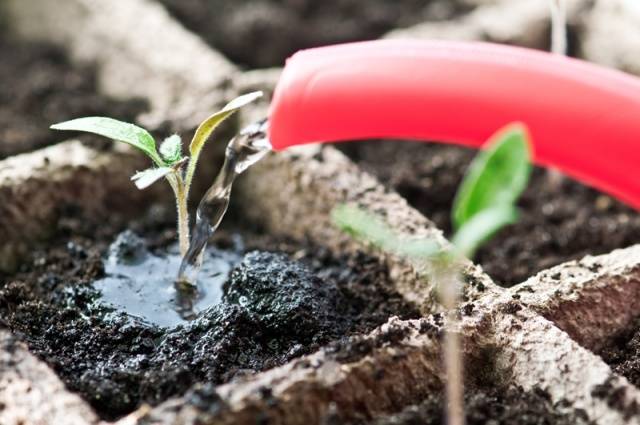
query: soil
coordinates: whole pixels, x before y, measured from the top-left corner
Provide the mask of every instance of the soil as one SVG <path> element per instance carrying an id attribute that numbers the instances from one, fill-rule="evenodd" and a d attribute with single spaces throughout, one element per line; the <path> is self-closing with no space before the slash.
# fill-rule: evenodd
<path id="1" fill-rule="evenodd" d="M 502 230 L 477 253 L 476 260 L 497 283 L 509 287 L 521 282 L 539 271 L 564 262 L 590 255 L 607 253 L 614 249 L 626 247 L 640 242 L 640 214 L 612 198 L 565 177 L 558 184 L 554 184 L 545 170 L 535 168 L 530 184 L 519 201 L 520 217 L 518 223 Z M 399 192 L 412 205 L 428 217 L 447 234 L 451 234 L 450 211 L 457 188 L 468 166 L 475 154 L 474 150 L 450 145 L 404 142 L 372 142 L 343 143 L 336 145 L 362 167 L 376 176 L 385 184 Z"/>
<path id="2" fill-rule="evenodd" d="M 138 100 L 122 101 L 108 98 L 98 93 L 95 69 L 91 66 L 78 66 L 72 65 L 62 50 L 50 44 L 14 41 L 0 34 L 0 126 L 0 159 L 8 156 L 30 151 L 68 139 L 74 135 L 67 132 L 54 132 L 48 128 L 51 124 L 83 116 L 104 115 L 130 122 L 134 121 L 137 115 L 147 109 L 146 101 Z"/>
<path id="3" fill-rule="evenodd" d="M 614 372 L 626 378 L 635 386 L 640 387 L 640 318 L 637 318 L 628 330 L 616 336 L 599 354 L 607 364 L 611 366 Z"/>
<path id="4" fill-rule="evenodd" d="M 195 320 L 175 327 L 161 327 L 125 314 L 99 301 L 99 294 L 92 283 L 105 275 L 105 255 L 116 234 L 126 226 L 116 216 L 105 217 L 100 227 L 68 211 L 64 216 L 59 237 L 47 247 L 34 252 L 32 261 L 14 276 L 0 277 L 0 315 L 2 322 L 29 345 L 31 351 L 52 366 L 69 388 L 85 397 L 103 418 L 112 419 L 132 411 L 142 402 L 157 404 L 169 397 L 183 394 L 197 383 L 216 385 L 283 364 L 296 357 L 316 350 L 323 345 L 372 330 L 393 315 L 416 319 L 418 312 L 393 291 L 387 270 L 377 262 L 363 254 L 337 258 L 325 249 L 302 242 L 276 241 L 264 235 L 243 234 L 246 245 L 239 253 L 240 262 L 234 267 L 224 285 L 221 303 L 203 311 Z M 144 237 L 145 247 L 156 255 L 164 255 L 175 242 L 174 221 L 171 213 L 156 206 L 142 219 L 126 227 Z M 221 250 L 238 249 L 238 240 L 234 231 L 222 229 L 214 237 L 211 245 Z M 136 245 L 124 246 L 120 237 L 119 246 L 123 255 L 132 254 Z"/>
<path id="5" fill-rule="evenodd" d="M 546 393 L 540 390 L 527 392 L 517 386 L 504 389 L 493 388 L 485 390 L 467 391 L 465 399 L 465 409 L 466 423 L 470 425 L 482 425 L 486 424 L 499 425 L 509 425 L 513 424 L 528 425 L 570 425 L 587 424 L 586 414 L 566 414 L 560 413 L 562 406 L 557 406 L 552 403 Z M 405 408 L 402 412 L 375 420 L 372 424 L 379 425 L 435 425 L 446 424 L 442 396 L 435 395 L 419 405 L 415 405 Z"/>
<path id="6" fill-rule="evenodd" d="M 235 62 L 250 67 L 282 66 L 286 58 L 299 49 L 307 48 L 336 43 L 374 39 L 393 29 L 412 25 L 429 20 L 448 19 L 468 9 L 463 3 L 440 0 L 368 0 L 365 5 L 361 0 L 327 0 L 323 1 L 309 0 L 248 0 L 231 2 L 227 0 L 161 0 L 171 13 L 188 28 L 202 36 L 204 40 Z"/>

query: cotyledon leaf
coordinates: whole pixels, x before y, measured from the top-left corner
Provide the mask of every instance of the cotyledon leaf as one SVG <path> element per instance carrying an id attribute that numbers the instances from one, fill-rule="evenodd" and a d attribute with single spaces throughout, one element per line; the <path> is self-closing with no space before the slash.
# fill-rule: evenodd
<path id="1" fill-rule="evenodd" d="M 261 97 L 264 94 L 260 91 L 249 93 L 236 98 L 230 102 L 221 110 L 210 116 L 201 123 L 197 129 L 191 142 L 189 147 L 192 159 L 197 158 L 204 145 L 212 133 L 222 122 L 241 108 Z"/>
<path id="2" fill-rule="evenodd" d="M 147 188 L 160 179 L 175 171 L 172 167 L 160 167 L 158 168 L 151 168 L 137 173 L 130 178 L 135 184 L 137 188 L 141 190 Z"/>
<path id="3" fill-rule="evenodd" d="M 146 154 L 159 166 L 163 166 L 164 162 L 156 150 L 156 144 L 154 139 L 147 130 L 132 124 L 106 117 L 84 117 L 52 125 L 51 129 L 58 130 L 79 131 L 92 133 L 106 137 L 129 144 L 137 148 Z"/>
<path id="4" fill-rule="evenodd" d="M 482 210 L 464 223 L 456 232 L 453 237 L 452 243 L 457 251 L 468 258 L 473 258 L 477 249 L 485 242 L 491 238 L 498 230 L 507 225 L 515 223 L 518 216 L 516 208 L 511 204 L 505 204 Z"/>
<path id="5" fill-rule="evenodd" d="M 459 229 L 476 214 L 486 209 L 502 205 L 513 205 L 528 183 L 531 170 L 530 157 L 530 145 L 526 129 L 523 125 L 515 123 L 507 126 L 494 135 L 488 143 L 489 147 L 476 156 L 459 188 L 453 206 L 452 217 L 455 229 Z"/>
<path id="6" fill-rule="evenodd" d="M 428 239 L 423 240 L 415 239 L 401 239 L 383 222 L 375 216 L 364 210 L 355 206 L 342 204 L 335 207 L 331 213 L 332 221 L 343 231 L 359 239 L 370 243 L 385 251 L 398 255 L 415 259 L 423 259 L 439 253 L 442 249 L 436 241 Z"/>

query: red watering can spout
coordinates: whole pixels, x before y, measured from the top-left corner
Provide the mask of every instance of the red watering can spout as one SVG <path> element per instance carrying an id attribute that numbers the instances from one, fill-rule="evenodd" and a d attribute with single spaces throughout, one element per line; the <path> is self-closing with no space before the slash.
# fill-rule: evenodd
<path id="1" fill-rule="evenodd" d="M 531 134 L 536 163 L 554 167 L 581 181 L 604 191 L 640 210 L 640 79 L 581 61 L 528 49 L 480 43 L 385 40 L 341 45 L 301 51 L 289 59 L 276 89 L 270 112 L 270 140 L 276 151 L 304 143 L 380 138 L 450 142 L 479 148 L 496 130 L 513 121 L 520 121 L 528 127 Z"/>

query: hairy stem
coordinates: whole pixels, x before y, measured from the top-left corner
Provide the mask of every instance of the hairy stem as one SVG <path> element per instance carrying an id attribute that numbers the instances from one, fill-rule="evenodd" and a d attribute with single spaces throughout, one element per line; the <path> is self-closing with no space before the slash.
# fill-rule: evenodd
<path id="1" fill-rule="evenodd" d="M 188 250 L 190 241 L 189 229 L 188 198 L 184 182 L 181 175 L 177 173 L 166 176 L 173 190 L 176 200 L 177 213 L 178 221 L 177 226 L 178 230 L 180 254 L 184 257 Z"/>
<path id="2" fill-rule="evenodd" d="M 179 241 L 180 253 L 183 257 L 187 253 L 189 246 L 189 223 L 188 206 L 187 202 L 188 198 L 185 185 L 183 184 L 182 179 L 179 179 L 176 195 L 177 208 Z"/>
<path id="3" fill-rule="evenodd" d="M 187 168 L 185 175 L 184 182 L 184 197 L 188 199 L 191 186 L 196 167 L 198 162 L 199 154 L 197 153 L 191 156 L 188 163 Z"/>
<path id="4" fill-rule="evenodd" d="M 457 307 L 460 296 L 460 290 L 461 286 L 459 281 L 457 272 L 450 267 L 447 267 L 438 274 L 439 290 L 442 302 L 447 311 L 447 326 L 445 330 L 444 353 L 444 365 L 447 378 L 446 382 L 447 416 L 447 421 L 448 425 L 464 425 L 465 421 L 464 410 L 464 404 L 463 363 L 460 338 L 457 329 L 458 322 Z"/>

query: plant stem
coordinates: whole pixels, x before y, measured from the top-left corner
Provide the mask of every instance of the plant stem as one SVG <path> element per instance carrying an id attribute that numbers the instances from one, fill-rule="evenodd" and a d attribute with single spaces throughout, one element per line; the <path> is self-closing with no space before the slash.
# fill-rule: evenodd
<path id="1" fill-rule="evenodd" d="M 189 229 L 188 198 L 185 186 L 183 183 L 182 179 L 179 179 L 177 189 L 176 196 L 178 219 L 179 246 L 181 256 L 186 255 L 189 247 L 189 236 L 190 231 Z"/>
<path id="2" fill-rule="evenodd" d="M 464 403 L 463 396 L 464 392 L 463 375 L 463 363 L 459 333 L 457 331 L 458 323 L 457 308 L 460 295 L 460 291 L 461 285 L 458 278 L 458 273 L 453 268 L 445 266 L 438 274 L 439 290 L 442 302 L 447 311 L 447 325 L 445 330 L 444 353 L 444 365 L 447 378 L 446 382 L 447 418 L 448 425 L 464 425 L 465 421 L 464 412 Z"/>
<path id="3" fill-rule="evenodd" d="M 178 213 L 178 227 L 180 251 L 182 257 L 184 258 L 189 248 L 190 242 L 190 235 L 188 209 L 188 200 L 193 177 L 194 176 L 199 154 L 195 154 L 190 157 L 184 179 L 179 175 L 175 193 Z"/>
<path id="4" fill-rule="evenodd" d="M 189 225 L 188 202 L 188 198 L 184 182 L 180 174 L 177 173 L 168 175 L 167 178 L 173 190 L 176 199 L 177 215 L 178 224 L 177 222 L 179 242 L 180 255 L 183 256 L 187 253 L 189 246 Z"/>
<path id="5" fill-rule="evenodd" d="M 550 4 L 552 33 L 551 38 L 551 51 L 556 54 L 563 55 L 567 55 L 567 46 L 566 9 L 566 0 L 549 0 Z"/>
<path id="6" fill-rule="evenodd" d="M 567 55 L 567 22 L 566 24 L 567 7 L 566 0 L 548 0 L 551 14 L 551 52 L 563 56 Z M 563 174 L 557 169 L 553 167 L 549 167 L 547 173 L 551 188 L 558 189 L 563 181 Z"/>
<path id="7" fill-rule="evenodd" d="M 191 156 L 188 163 L 187 168 L 185 175 L 184 182 L 184 197 L 188 199 L 191 186 L 193 177 L 195 173 L 195 171 L 199 157 L 199 152 Z"/>

